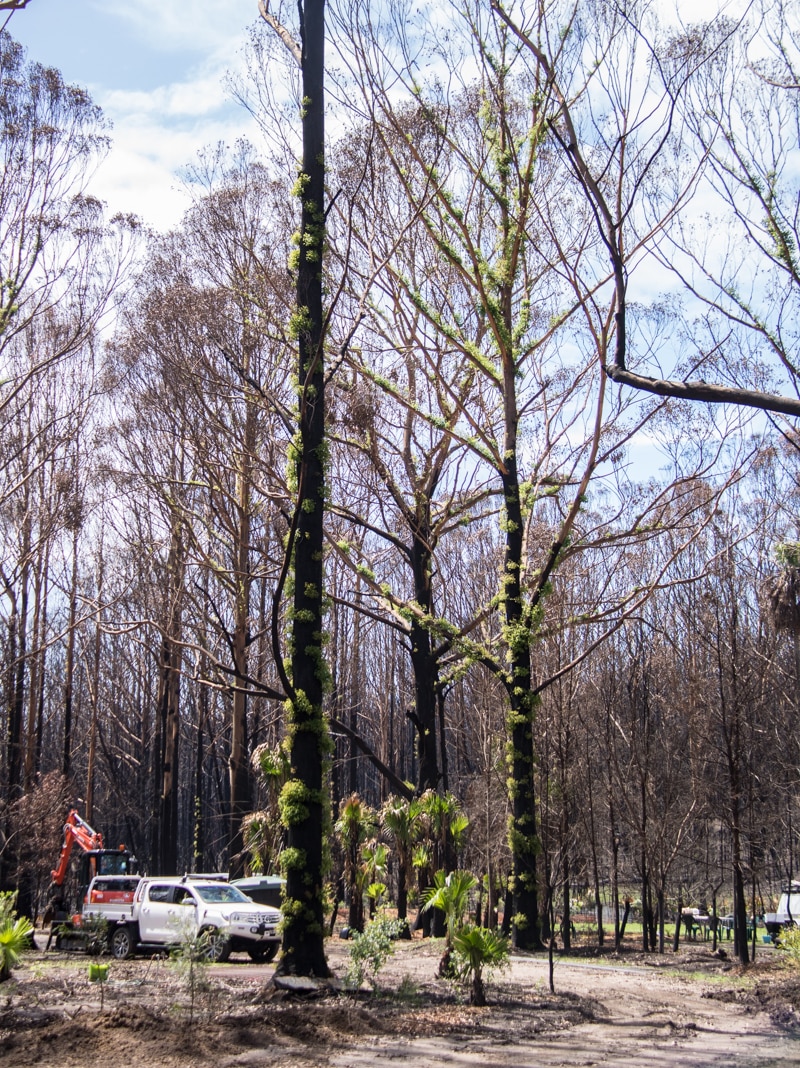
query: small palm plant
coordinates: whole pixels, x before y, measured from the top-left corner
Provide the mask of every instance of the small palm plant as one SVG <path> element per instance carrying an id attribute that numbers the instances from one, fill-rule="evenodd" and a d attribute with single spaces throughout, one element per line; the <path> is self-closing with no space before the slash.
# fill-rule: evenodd
<path id="1" fill-rule="evenodd" d="M 437 868 L 454 865 L 454 853 L 463 847 L 469 822 L 468 818 L 461 811 L 457 798 L 452 794 L 441 795 L 432 790 L 428 790 L 420 796 L 417 802 L 421 824 L 434 852 L 434 862 Z"/>
<path id="2" fill-rule="evenodd" d="M 0 983 L 10 978 L 11 970 L 19 961 L 24 950 L 30 947 L 31 939 L 34 929 L 33 925 L 27 917 L 17 917 L 15 908 L 17 892 L 0 894 Z"/>
<path id="3" fill-rule="evenodd" d="M 509 950 L 508 940 L 489 928 L 467 924 L 454 935 L 454 948 L 458 963 L 456 970 L 458 977 L 470 980 L 470 1004 L 483 1007 L 486 1003 L 483 975 L 484 971 L 507 966 Z"/>
<path id="4" fill-rule="evenodd" d="M 416 801 L 393 796 L 384 805 L 380 814 L 382 831 L 391 839 L 397 861 L 398 879 L 397 917 L 405 923 L 401 937 L 410 938 L 411 933 L 407 923 L 408 898 L 414 866 L 412 858 L 420 831 L 420 821 L 419 806 Z"/>
<path id="5" fill-rule="evenodd" d="M 364 924 L 363 903 L 363 894 L 368 883 L 372 881 L 362 855 L 362 851 L 365 845 L 374 835 L 377 823 L 376 813 L 354 792 L 341 806 L 339 818 L 335 825 L 335 830 L 339 838 L 344 855 L 345 867 L 345 879 L 349 889 L 349 906 L 348 925 L 351 931 L 363 931 Z"/>
<path id="6" fill-rule="evenodd" d="M 417 800 L 422 831 L 431 852 L 431 862 L 434 871 L 442 869 L 448 870 L 457 869 L 457 853 L 463 846 L 469 821 L 460 810 L 456 797 L 451 793 L 440 794 L 433 790 L 427 790 Z M 445 935 L 443 915 L 438 908 L 434 908 L 431 914 L 429 923 L 430 933 L 436 936 Z"/>
<path id="7" fill-rule="evenodd" d="M 370 883 L 366 890 L 367 896 L 369 903 L 369 912 L 370 920 L 374 920 L 379 910 L 383 905 L 388 888 L 386 884 L 377 880 L 376 882 Z"/>
<path id="8" fill-rule="evenodd" d="M 455 871 L 446 874 L 442 871 L 437 871 L 434 875 L 433 885 L 426 890 L 423 896 L 424 903 L 423 910 L 438 909 L 444 913 L 446 924 L 445 950 L 439 965 L 439 976 L 450 976 L 454 974 L 451 958 L 453 952 L 455 935 L 462 926 L 464 916 L 469 906 L 471 892 L 478 884 L 477 878 L 469 872 Z"/>
<path id="9" fill-rule="evenodd" d="M 358 882 L 362 892 L 366 892 L 369 902 L 369 917 L 371 921 L 375 918 L 376 909 L 387 889 L 382 880 L 386 875 L 388 868 L 388 848 L 384 843 L 373 841 L 363 847 L 360 875 Z"/>

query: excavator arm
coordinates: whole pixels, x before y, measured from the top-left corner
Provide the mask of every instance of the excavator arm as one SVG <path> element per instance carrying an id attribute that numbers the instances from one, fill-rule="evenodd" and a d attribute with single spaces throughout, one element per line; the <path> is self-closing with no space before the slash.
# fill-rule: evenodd
<path id="1" fill-rule="evenodd" d="M 103 849 L 103 839 L 101 834 L 93 830 L 89 824 L 79 816 L 77 810 L 73 809 L 69 812 L 64 828 L 64 839 L 57 868 L 51 871 L 52 882 L 56 886 L 62 886 L 67 875 L 70 855 L 73 847 L 76 843 L 85 853 Z"/>

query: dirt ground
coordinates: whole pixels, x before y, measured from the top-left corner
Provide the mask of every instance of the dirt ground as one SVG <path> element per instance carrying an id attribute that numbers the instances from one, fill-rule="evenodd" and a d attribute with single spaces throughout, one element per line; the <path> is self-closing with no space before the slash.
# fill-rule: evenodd
<path id="1" fill-rule="evenodd" d="M 648 956 L 630 951 L 617 956 L 563 958 L 555 964 L 555 994 L 550 994 L 546 956 L 514 956 L 508 970 L 489 978 L 487 1008 L 470 1008 L 465 990 L 436 977 L 441 942 L 398 942 L 394 954 L 379 975 L 380 992 L 291 996 L 270 984 L 273 967 L 253 964 L 243 957 L 203 970 L 207 989 L 197 993 L 192 1007 L 188 984 L 171 963 L 157 958 L 111 963 L 104 988 L 88 983 L 88 958 L 82 954 L 31 953 L 0 989 L 0 1068 L 212 1068 L 362 1068 L 400 1064 L 416 1066 L 496 1066 L 504 1068 L 597 1066 L 635 1068 L 762 1068 L 800 1064 L 800 973 L 788 973 L 771 947 L 745 972 L 702 945 L 685 947 L 678 955 Z M 338 977 L 346 972 L 348 943 L 333 939 L 329 944 L 329 963 Z"/>

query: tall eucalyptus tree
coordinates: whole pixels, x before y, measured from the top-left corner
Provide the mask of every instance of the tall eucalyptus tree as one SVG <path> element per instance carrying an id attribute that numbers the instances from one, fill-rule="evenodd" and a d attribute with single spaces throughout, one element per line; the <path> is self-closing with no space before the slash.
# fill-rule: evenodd
<path id="1" fill-rule="evenodd" d="M 615 343 L 616 299 L 605 246 L 579 179 L 561 154 L 554 133 L 564 108 L 556 74 L 571 78 L 576 93 L 582 84 L 585 36 L 563 31 L 556 9 L 542 5 L 532 17 L 548 62 L 528 63 L 527 43 L 500 13 L 477 4 L 455 16 L 448 35 L 437 37 L 434 16 L 416 39 L 411 16 L 405 21 L 407 37 L 393 38 L 365 6 L 353 2 L 342 7 L 341 26 L 353 39 L 349 75 L 361 93 L 362 118 L 402 188 L 420 232 L 432 251 L 423 276 L 411 274 L 399 260 L 385 267 L 417 316 L 474 378 L 474 387 L 461 398 L 460 437 L 471 450 L 479 482 L 491 479 L 503 509 L 497 546 L 501 560 L 494 627 L 480 633 L 486 611 L 476 613 L 472 632 L 459 637 L 466 655 L 489 665 L 506 689 L 516 945 L 529 948 L 539 945 L 536 859 L 538 852 L 532 728 L 540 691 L 549 683 L 544 663 L 533 665 L 533 651 L 542 635 L 548 595 L 559 566 L 584 544 L 622 535 L 582 518 L 592 479 L 602 473 L 613 480 L 612 467 L 650 410 L 631 408 L 609 394 L 605 370 Z M 634 529 L 647 527 L 663 504 L 656 493 L 633 520 Z M 651 331 L 644 313 L 633 328 L 646 336 Z M 426 68 L 415 56 L 429 56 L 431 50 L 439 62 Z M 665 321 L 647 343 L 663 344 Z M 398 104 L 398 82 L 408 90 L 408 103 Z M 442 66 L 449 72 L 446 91 L 439 76 Z M 625 181 L 637 180 L 635 161 Z M 452 379 L 445 388 L 458 395 Z"/>
<path id="2" fill-rule="evenodd" d="M 282 857 L 286 876 L 283 947 L 279 970 L 298 974 L 324 976 L 328 974 L 323 943 L 324 841 L 329 806 L 323 772 L 330 746 L 322 705 L 329 675 L 324 655 L 323 622 L 325 601 L 323 588 L 324 512 L 326 492 L 326 395 L 325 352 L 327 321 L 324 300 L 325 215 L 325 0 L 302 0 L 298 5 L 299 32 L 296 37 L 270 13 L 266 2 L 261 4 L 262 16 L 278 34 L 299 67 L 301 87 L 302 159 L 295 189 L 300 202 L 298 242 L 292 265 L 296 283 L 296 303 L 290 324 L 297 343 L 297 430 L 291 462 L 295 501 L 287 548 L 287 570 L 291 566 L 292 592 L 290 674 L 282 670 L 283 656 L 276 646 L 275 655 L 287 696 L 291 775 L 283 790 L 281 808 L 289 843 Z"/>

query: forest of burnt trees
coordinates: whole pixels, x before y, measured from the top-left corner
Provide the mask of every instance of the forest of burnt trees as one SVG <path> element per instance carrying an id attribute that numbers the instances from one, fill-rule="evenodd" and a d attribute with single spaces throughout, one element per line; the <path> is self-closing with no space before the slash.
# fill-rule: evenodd
<path id="1" fill-rule="evenodd" d="M 259 864 L 258 828 L 276 867 L 281 831 L 312 794 L 290 757 L 305 696 L 297 681 L 304 656 L 323 685 L 329 746 L 324 837 L 353 793 L 374 808 L 429 791 L 454 797 L 470 823 L 450 861 L 490 879 L 492 900 L 513 891 L 517 944 L 536 945 L 543 915 L 638 900 L 646 920 L 645 948 L 656 948 L 658 923 L 684 903 L 760 912 L 797 869 L 800 670 L 798 459 L 800 65 L 797 14 L 779 1 L 701 26 L 657 25 L 650 4 L 546 3 L 529 10 L 495 3 L 432 8 L 424 21 L 356 1 L 328 6 L 328 126 L 324 211 L 308 197 L 308 176 L 298 169 L 300 119 L 288 98 L 305 63 L 265 19 L 251 34 L 248 71 L 231 88 L 260 121 L 264 144 L 211 148 L 186 169 L 194 204 L 173 232 L 152 235 L 135 217 L 106 218 L 90 178 L 109 141 L 102 115 L 85 93 L 27 58 L 6 32 L 1 39 L 3 176 L 0 180 L 0 732 L 0 887 L 19 886 L 30 908 L 41 907 L 71 804 L 113 843 L 124 839 L 148 872 L 248 871 Z M 312 331 L 296 278 L 322 257 L 324 360 L 299 381 L 296 347 Z M 324 413 L 324 490 L 308 498 L 298 425 L 304 411 Z M 324 515 L 324 588 L 297 577 L 304 514 Z M 302 649 L 303 597 L 324 609 L 325 631 Z M 344 859 L 334 845 L 328 878 L 335 884 Z"/>

